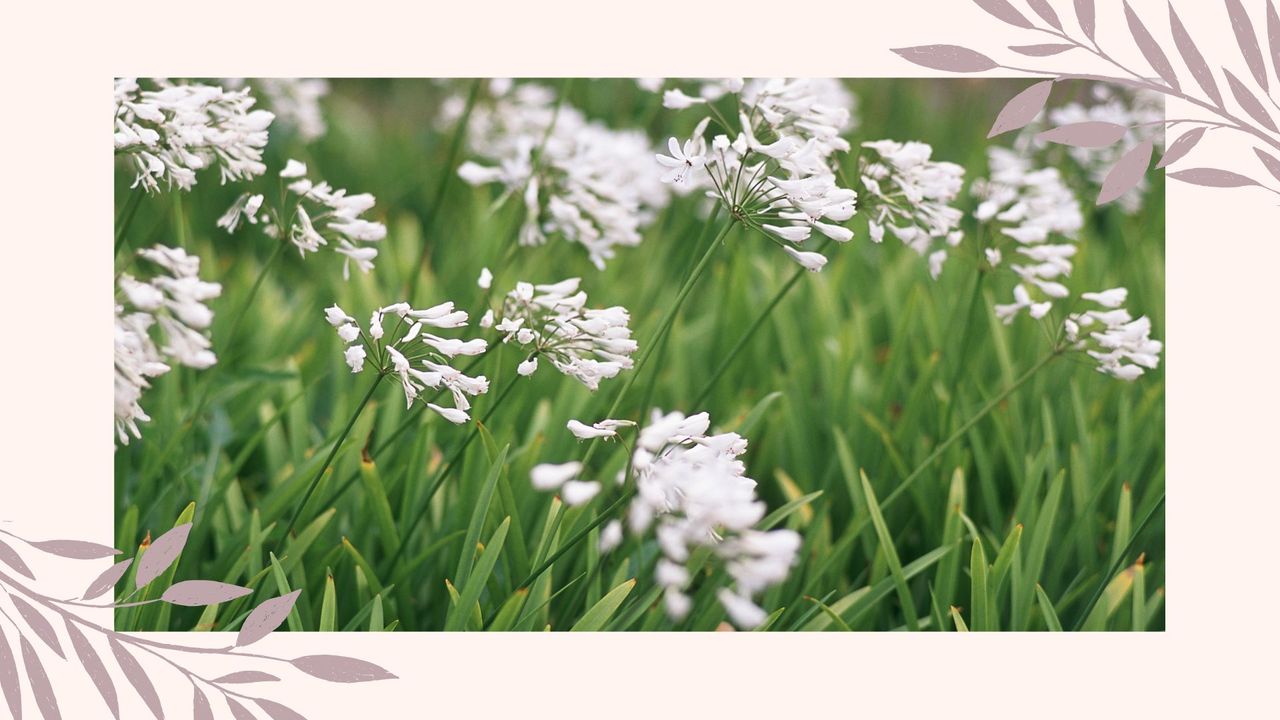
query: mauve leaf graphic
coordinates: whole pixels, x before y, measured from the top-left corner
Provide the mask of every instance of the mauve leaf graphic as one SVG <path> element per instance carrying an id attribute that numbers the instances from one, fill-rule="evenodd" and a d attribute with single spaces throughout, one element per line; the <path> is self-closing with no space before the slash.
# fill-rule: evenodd
<path id="1" fill-rule="evenodd" d="M 1277 127 L 1255 95 L 1239 80 L 1228 70 L 1223 69 L 1224 73 L 1231 91 L 1237 102 L 1246 113 L 1261 125 L 1273 132 L 1277 132 Z"/>
<path id="2" fill-rule="evenodd" d="M 1280 160 L 1259 148 L 1254 148 L 1255 153 L 1271 175 L 1278 180 L 1280 180 Z"/>
<path id="3" fill-rule="evenodd" d="M 1280 79 L 1280 14 L 1278 14 L 1275 6 L 1273 0 L 1268 0 L 1267 9 L 1267 31 L 1269 48 L 1272 59 L 1274 69 L 1277 74 L 1277 79 Z"/>
<path id="4" fill-rule="evenodd" d="M 931 69 L 944 71 L 965 73 L 980 72 L 997 68 L 998 64 L 987 56 L 960 46 L 941 44 L 892 49 L 894 53 L 915 64 Z"/>
<path id="5" fill-rule="evenodd" d="M 124 674 L 138 694 L 157 720 L 163 720 L 164 715 L 162 706 L 154 686 L 144 669 L 127 649 L 114 637 L 109 637 L 109 644 L 116 660 Z"/>
<path id="6" fill-rule="evenodd" d="M 55 695 L 45 670 L 35 650 L 25 638 L 20 638 L 22 656 L 27 672 L 27 676 L 38 708 L 44 720 L 62 720 Z"/>
<path id="7" fill-rule="evenodd" d="M 1087 121 L 1059 126 L 1039 133 L 1037 139 L 1044 141 L 1086 148 L 1106 147 L 1119 141 L 1126 135 L 1127 127 L 1118 124 L 1100 121 Z"/>
<path id="8" fill-rule="evenodd" d="M 215 679 L 214 682 L 221 684 L 237 684 L 263 682 L 280 681 L 278 677 L 265 672 L 249 670 L 250 671 L 239 671 L 228 674 Z"/>
<path id="9" fill-rule="evenodd" d="M 27 565 L 12 547 L 0 540 L 0 562 L 2 562 L 29 579 L 36 580 L 34 576 Z"/>
<path id="10" fill-rule="evenodd" d="M 1209 67 L 1172 6 L 1170 4 L 1169 9 L 1171 29 L 1175 45 L 1196 82 L 1204 91 L 1218 106 L 1222 106 L 1223 100 L 1213 75 Z"/>
<path id="11" fill-rule="evenodd" d="M 1027 29 L 1034 29 L 1035 26 L 1020 13 L 1006 0 L 974 0 L 975 4 L 991 15 L 1008 24 Z"/>
<path id="12" fill-rule="evenodd" d="M 1167 57 L 1145 26 L 1134 12 L 1127 1 L 1124 4 L 1126 19 L 1131 33 L 1144 57 L 1159 76 L 1175 90 L 1180 90 L 1180 86 L 1175 72 Z"/>
<path id="13" fill-rule="evenodd" d="M 90 678 L 110 710 L 112 715 L 116 720 L 120 718 L 117 693 L 112 680 L 100 657 L 83 634 L 69 618 L 66 623 L 66 630 L 74 650 L 80 661 L 83 668 Z"/>
<path id="14" fill-rule="evenodd" d="M 1057 30 L 1063 29 L 1059 18 L 1051 5 L 1045 0 L 1028 0 L 1028 4 L 1035 13 Z"/>
<path id="15" fill-rule="evenodd" d="M 16 660 L 2 627 L 0 629 L 0 691 L 3 691 L 7 705 L 13 718 L 21 718 L 22 699 L 20 682 Z"/>
<path id="16" fill-rule="evenodd" d="M 295 711 L 281 704 L 268 700 L 258 698 L 254 700 L 267 714 L 273 720 L 306 720 L 306 718 Z"/>
<path id="17" fill-rule="evenodd" d="M 249 710 L 233 698 L 227 697 L 226 700 L 233 716 L 234 720 L 257 720 L 256 716 Z"/>
<path id="18" fill-rule="evenodd" d="M 47 645 L 61 658 L 65 659 L 65 655 L 60 645 L 55 631 L 47 619 L 26 601 L 15 595 L 10 595 L 11 599 L 18 612 L 41 640 Z"/>
<path id="19" fill-rule="evenodd" d="M 390 679 L 396 679 L 396 676 L 379 666 L 369 662 L 349 657 L 334 655 L 313 655 L 295 658 L 292 663 L 296 668 L 311 676 L 331 682 L 344 683 L 356 683 Z"/>
<path id="20" fill-rule="evenodd" d="M 114 564 L 102 573 L 91 583 L 83 594 L 81 599 L 88 600 L 96 598 L 113 589 L 131 565 L 134 559 L 130 558 L 121 562 Z"/>
<path id="21" fill-rule="evenodd" d="M 198 687 L 194 689 L 193 710 L 193 720 L 216 720 L 207 697 Z"/>
<path id="22" fill-rule="evenodd" d="M 141 556 L 137 564 L 136 582 L 138 588 L 144 587 L 157 577 L 176 561 L 182 551 L 192 527 L 191 523 L 186 523 L 175 527 L 155 540 Z"/>
<path id="23" fill-rule="evenodd" d="M 236 646 L 246 646 L 258 641 L 276 629 L 287 617 L 301 591 L 295 590 L 286 595 L 266 600 L 254 609 L 243 623 L 236 642 Z"/>
<path id="24" fill-rule="evenodd" d="M 30 543 L 32 546 L 47 553 L 71 559 L 89 560 L 102 558 L 122 554 L 118 549 L 94 543 L 75 540 L 54 540 Z"/>
<path id="25" fill-rule="evenodd" d="M 1184 133 L 1171 143 L 1164 154 L 1161 160 L 1157 163 L 1156 168 L 1163 168 L 1175 162 L 1185 156 L 1201 139 L 1206 132 L 1206 128 L 1200 127 Z"/>
<path id="26" fill-rule="evenodd" d="M 190 607 L 197 607 L 211 605 L 229 601 L 253 593 L 250 589 L 222 582 L 199 580 L 191 580 L 177 583 L 171 586 L 162 594 L 161 599 L 172 604 Z"/>
<path id="27" fill-rule="evenodd" d="M 1245 176 L 1229 171 L 1212 168 L 1193 168 L 1186 170 L 1168 173 L 1166 177 L 1192 184 L 1209 187 L 1232 188 L 1257 185 L 1257 182 Z"/>
<path id="28" fill-rule="evenodd" d="M 1127 151 L 1108 173 L 1104 180 L 1096 202 L 1101 205 L 1114 201 L 1133 188 L 1141 181 L 1148 167 L 1153 149 L 1153 141 L 1146 140 Z"/>
<path id="29" fill-rule="evenodd" d="M 1058 43 L 1054 44 L 1040 44 L 1013 46 L 1009 46 L 1010 50 L 1019 54 L 1032 57 L 1041 57 L 1050 56 L 1062 53 L 1075 48 L 1075 45 Z"/>
<path id="30" fill-rule="evenodd" d="M 1095 10 L 1093 0 L 1074 0 L 1074 6 L 1078 22 L 1082 30 L 1090 40 L 1094 40 L 1096 31 L 1095 18 Z"/>
<path id="31" fill-rule="evenodd" d="M 1241 52 L 1251 73 L 1263 90 L 1268 90 L 1268 83 L 1265 66 L 1257 37 L 1249 17 L 1239 0 L 1226 0 L 1227 11 Z"/>
<path id="32" fill-rule="evenodd" d="M 1053 80 L 1046 80 L 1032 85 L 1009 100 L 1000 112 L 986 138 L 991 138 L 1006 132 L 1024 127 L 1032 121 L 1043 109 L 1050 95 L 1053 85 Z"/>

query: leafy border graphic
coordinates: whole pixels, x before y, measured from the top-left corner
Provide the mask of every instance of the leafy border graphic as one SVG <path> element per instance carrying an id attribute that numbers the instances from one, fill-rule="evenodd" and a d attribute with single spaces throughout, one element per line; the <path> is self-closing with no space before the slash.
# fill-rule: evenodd
<path id="1" fill-rule="evenodd" d="M 896 54 L 915 64 L 935 70 L 964 73 L 1004 69 L 1050 77 L 1031 86 L 1012 98 L 998 115 L 988 137 L 1023 128 L 1034 120 L 1045 106 L 1055 81 L 1076 79 L 1097 81 L 1153 91 L 1191 104 L 1206 112 L 1206 117 L 1166 119 L 1160 122 L 1168 128 L 1186 128 L 1167 148 L 1155 168 L 1163 168 L 1184 159 L 1210 131 L 1229 130 L 1248 135 L 1255 154 L 1271 178 L 1280 183 L 1280 131 L 1264 100 L 1277 112 L 1280 108 L 1272 94 L 1265 59 L 1252 21 L 1239 0 L 1225 0 L 1226 9 L 1253 87 L 1223 65 L 1221 71 L 1235 106 L 1229 108 L 1214 73 L 1170 3 L 1169 24 L 1174 45 L 1201 94 L 1184 87 L 1168 55 L 1127 2 L 1122 3 L 1129 34 L 1155 75 L 1148 75 L 1120 63 L 1098 43 L 1094 0 L 1073 0 L 1075 19 L 1084 39 L 1069 34 L 1048 0 L 1024 0 L 1034 15 L 1029 17 L 1007 0 L 973 0 L 983 11 L 1010 25 L 1052 37 L 1053 43 L 1008 46 L 1009 51 L 1028 58 L 1052 57 L 1072 51 L 1086 52 L 1120 74 L 1116 76 L 1076 73 L 1003 64 L 979 52 L 956 45 L 936 44 L 893 49 Z M 1126 151 L 1107 174 L 1097 199 L 1099 205 L 1114 201 L 1138 183 L 1148 170 L 1154 145 L 1148 140 Z M 1129 128 L 1113 123 L 1092 121 L 1067 124 L 1041 132 L 1037 137 L 1045 141 L 1086 148 L 1104 147 L 1119 142 Z M 1258 186 L 1280 196 L 1280 189 L 1235 171 L 1209 166 L 1199 166 L 1168 172 L 1167 177 L 1196 185 L 1227 188 Z M 1266 38 L 1275 79 L 1280 87 L 1280 19 L 1273 0 L 1266 0 Z"/>
<path id="2" fill-rule="evenodd" d="M 61 719 L 55 691 L 37 648 L 81 665 L 115 719 L 121 719 L 117 687 L 108 663 L 126 680 L 157 720 L 165 718 L 165 709 L 147 669 L 139 661 L 139 655 L 156 657 L 189 680 L 193 693 L 192 716 L 196 720 L 212 720 L 215 716 L 209 693 L 222 698 L 234 720 L 253 720 L 258 717 L 249 708 L 254 705 L 271 720 L 306 720 L 302 714 L 278 702 L 237 690 L 246 685 L 281 681 L 277 674 L 242 668 L 214 678 L 204 677 L 173 658 L 192 655 L 215 656 L 237 663 L 237 667 L 265 663 L 283 664 L 312 677 L 335 683 L 356 683 L 397 678 L 384 668 L 359 659 L 336 655 L 311 655 L 289 659 L 245 651 L 247 647 L 266 637 L 282 624 L 291 611 L 300 591 L 262 601 L 246 618 L 232 646 L 211 648 L 184 646 L 115 631 L 84 618 L 78 608 L 110 609 L 162 602 L 177 606 L 197 607 L 226 602 L 252 593 L 251 589 L 219 582 L 196 580 L 174 583 L 157 600 L 96 604 L 92 602 L 113 590 L 133 565 L 137 589 L 144 588 L 176 562 L 185 544 L 192 525 L 186 522 L 161 535 L 136 557 L 118 562 L 96 577 L 76 599 L 57 599 L 35 589 L 36 575 L 15 547 L 27 547 L 58 558 L 82 561 L 103 559 L 121 554 L 117 549 L 89 542 L 73 540 L 29 541 L 0 528 L 0 591 L 7 595 L 14 612 L 0 608 L 0 693 L 15 720 L 23 718 L 21 675 L 23 668 L 40 716 L 46 720 Z M 74 657 L 69 658 L 54 625 L 61 625 Z M 18 652 L 14 651 L 5 628 L 16 630 Z M 101 655 L 89 638 L 94 637 L 110 651 Z"/>

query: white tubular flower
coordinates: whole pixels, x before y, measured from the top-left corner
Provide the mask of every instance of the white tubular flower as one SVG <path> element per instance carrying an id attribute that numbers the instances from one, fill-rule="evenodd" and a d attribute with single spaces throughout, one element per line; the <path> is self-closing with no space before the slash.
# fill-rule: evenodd
<path id="1" fill-rule="evenodd" d="M 925 143 L 881 140 L 863 143 L 863 147 L 873 151 L 875 157 L 864 159 L 860 171 L 861 182 L 868 195 L 869 226 L 873 241 L 881 242 L 886 229 L 922 256 L 929 257 L 931 275 L 936 279 L 946 255 L 946 248 L 958 244 L 963 236 L 958 228 L 964 214 L 952 205 L 963 187 L 964 169 L 957 164 L 931 160 L 932 147 Z"/>
<path id="2" fill-rule="evenodd" d="M 400 381 L 408 406 L 421 399 L 428 408 L 450 422 L 460 425 L 469 421 L 470 397 L 486 393 L 490 384 L 484 376 L 470 377 L 450 365 L 450 360 L 458 355 L 478 355 L 485 352 L 487 345 L 483 339 L 464 340 L 444 337 L 423 331 L 423 327 L 452 328 L 466 327 L 467 313 L 454 310 L 452 301 L 418 311 L 404 301 L 373 310 L 366 329 L 362 329 L 355 320 L 336 304 L 325 310 L 325 318 L 345 344 L 344 360 L 354 373 L 363 372 L 370 361 L 379 375 L 393 375 Z M 453 397 L 453 407 L 444 407 L 433 402 L 432 397 L 446 391 Z M 395 321 L 388 334 L 387 321 Z"/>
<path id="3" fill-rule="evenodd" d="M 617 548 L 621 543 L 623 539 L 623 531 L 621 522 L 615 519 L 609 522 L 601 529 L 599 537 L 598 546 L 599 551 L 603 554 L 608 553 Z"/>
<path id="4" fill-rule="evenodd" d="M 158 246 L 138 251 L 137 256 L 160 269 L 145 280 L 123 273 L 118 280 L 115 314 L 115 423 L 118 440 L 127 445 L 131 437 L 141 438 L 137 423 L 151 420 L 139 404 L 143 391 L 150 386 L 149 379 L 167 373 L 173 363 L 197 369 L 209 368 L 217 362 L 208 334 L 214 315 L 205 303 L 221 294 L 221 285 L 202 281 L 198 277 L 200 259 L 180 249 Z M 159 327 L 160 345 L 156 345 L 153 331 Z"/>
<path id="5" fill-rule="evenodd" d="M 176 85 L 159 80 L 149 82 L 155 89 L 144 90 L 132 77 L 115 80 L 114 146 L 116 155 L 126 160 L 136 174 L 134 185 L 148 192 L 158 191 L 162 180 L 169 186 L 188 191 L 195 185 L 197 171 L 217 165 L 222 183 L 250 179 L 267 171 L 261 156 L 274 115 L 266 110 L 252 110 L 255 102 L 248 89 L 225 91 L 221 87 L 199 84 Z"/>
<path id="6" fill-rule="evenodd" d="M 1121 306 L 1127 297 L 1126 288 L 1115 288 L 1098 293 L 1085 293 L 1080 296 L 1101 306 L 1106 310 L 1091 310 L 1069 315 L 1064 324 L 1065 333 L 1073 348 L 1084 351 L 1097 362 L 1099 372 L 1131 382 L 1144 374 L 1144 369 L 1156 369 L 1163 346 L 1161 342 L 1150 337 L 1151 321 L 1146 315 L 1135 319 Z"/>
<path id="7" fill-rule="evenodd" d="M 597 121 L 588 121 L 581 111 L 562 102 L 557 110 L 555 93 L 543 86 L 521 83 L 502 95 L 477 104 L 470 117 L 467 139 L 479 161 L 467 161 L 458 168 L 459 177 L 471 185 L 500 183 L 507 193 L 520 193 L 527 213 L 518 238 L 521 245 L 538 245 L 555 235 L 583 246 L 593 264 L 602 269 L 618 248 L 639 245 L 642 231 L 670 201 L 670 189 L 653 175 L 649 140 L 641 130 L 614 130 Z"/>
<path id="8" fill-rule="evenodd" d="M 578 290 L 579 278 L 571 278 L 554 284 L 538 285 L 521 282 L 505 297 L 501 309 L 490 319 L 503 335 L 503 342 L 513 342 L 527 348 L 530 354 L 517 369 L 520 375 L 530 375 L 537 370 L 537 358 L 544 357 L 560 372 L 576 379 L 591 390 L 596 390 L 601 380 L 614 377 L 620 372 L 633 366 L 631 355 L 638 349 L 629 329 L 629 313 L 621 306 L 599 309 L 586 308 L 587 294 Z"/>

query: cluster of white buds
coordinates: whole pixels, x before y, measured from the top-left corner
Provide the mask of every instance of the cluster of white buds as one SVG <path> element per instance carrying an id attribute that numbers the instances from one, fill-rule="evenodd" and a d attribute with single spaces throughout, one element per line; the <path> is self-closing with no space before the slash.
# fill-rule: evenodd
<path id="1" fill-rule="evenodd" d="M 709 149 L 704 136 L 713 118 L 723 127 L 725 119 L 706 97 L 690 98 L 677 89 L 666 91 L 665 105 L 675 108 L 706 104 L 709 112 L 682 145 L 675 137 L 668 140 L 669 155 L 657 155 L 657 161 L 664 169 L 661 180 L 672 185 L 707 188 L 707 195 L 720 202 L 736 219 L 755 229 L 784 250 L 796 262 L 811 271 L 820 271 L 828 259 L 820 253 L 800 249 L 815 231 L 837 242 L 847 242 L 854 234 L 842 225 L 856 213 L 857 192 L 837 185 L 834 154 L 849 151 L 849 143 L 840 136 L 851 124 L 850 108 L 829 104 L 830 86 L 819 81 L 774 79 L 748 82 L 729 80 L 720 88 L 737 96 L 737 132 L 732 139 L 727 132 L 713 136 Z"/>
<path id="2" fill-rule="evenodd" d="M 196 183 L 196 172 L 214 164 L 219 168 L 222 182 L 250 179 L 266 172 L 261 155 L 268 139 L 268 128 L 274 117 L 269 111 L 252 109 L 255 101 L 248 89 L 227 91 L 220 87 L 200 84 L 178 85 L 156 80 L 156 89 L 143 90 L 132 77 L 115 80 L 114 148 L 116 154 L 126 159 L 137 175 L 134 184 L 149 192 L 158 191 L 161 181 L 187 191 Z"/>
<path id="3" fill-rule="evenodd" d="M 877 157 L 864 159 L 860 172 L 861 181 L 868 194 L 869 229 L 873 241 L 882 242 L 887 228 L 905 244 L 927 259 L 931 276 L 937 278 L 947 257 L 947 247 L 953 247 L 962 241 L 964 235 L 958 228 L 964 213 L 951 206 L 963 188 L 964 169 L 955 163 L 931 160 L 932 147 L 924 142 L 911 141 L 903 143 L 888 139 L 863 143 L 863 147 L 873 151 Z"/>
<path id="4" fill-rule="evenodd" d="M 353 373 L 360 373 L 369 362 L 380 375 L 396 375 L 401 383 L 408 407 L 416 400 L 422 400 L 427 407 L 452 423 L 461 424 L 469 421 L 470 397 L 486 393 L 490 384 L 484 376 L 470 377 L 450 365 L 455 357 L 481 355 L 488 346 L 483 339 L 464 340 L 437 336 L 426 328 L 451 329 L 466 327 L 469 314 L 456 309 L 452 301 L 421 310 L 414 309 L 406 302 L 398 302 L 373 311 L 367 328 L 361 328 L 353 318 L 335 304 L 325 310 L 326 319 L 347 345 L 343 357 Z M 428 400 L 424 393 L 427 389 L 450 392 L 454 401 L 454 407 L 443 407 Z M 388 336 L 383 324 L 389 315 L 397 322 Z"/>
<path id="5" fill-rule="evenodd" d="M 214 315 L 205 303 L 221 294 L 221 285 L 198 279 L 200 259 L 181 250 L 158 245 L 138 251 L 137 256 L 161 270 L 143 280 L 127 273 L 120 275 L 115 311 L 115 425 L 120 442 L 127 445 L 131 436 L 141 437 L 137 423 L 150 421 L 139 402 L 143 391 L 150 386 L 149 379 L 168 372 L 172 363 L 203 370 L 217 362 L 207 333 Z M 158 326 L 162 343 L 157 347 L 152 330 Z"/>
<path id="6" fill-rule="evenodd" d="M 1097 304 L 1103 309 L 1070 314 L 1064 323 L 1064 333 L 1074 349 L 1086 351 L 1098 364 L 1097 371 L 1127 381 L 1131 381 L 1144 374 L 1144 369 L 1156 369 L 1163 346 L 1161 342 L 1150 337 L 1151 321 L 1145 316 L 1134 319 L 1123 306 L 1127 298 L 1127 289 L 1120 287 L 1094 293 L 1082 293 L 1081 299 Z"/>
<path id="7" fill-rule="evenodd" d="M 760 625 L 768 616 L 753 600 L 763 589 L 785 580 L 801 544 L 800 535 L 788 529 L 763 531 L 753 528 L 765 515 L 766 505 L 756 497 L 756 482 L 747 476 L 741 458 L 748 442 L 736 433 L 707 434 L 711 420 L 705 412 L 687 417 L 677 412 L 665 414 L 655 410 L 650 423 L 640 431 L 630 462 L 636 493 L 628 512 L 630 531 L 641 536 L 652 527 L 661 554 L 654 577 L 664 589 L 664 604 L 669 616 L 678 620 L 687 615 L 693 603 L 687 592 L 692 579 L 690 564 L 695 549 L 709 547 L 733 580 L 733 588 L 719 588 L 717 595 L 733 623 L 746 629 Z M 578 480 L 583 468 L 579 462 L 537 465 L 530 479 L 539 490 L 558 490 L 567 503 L 584 502 L 600 492 L 599 482 Z M 624 422 L 607 420 L 590 425 L 572 420 L 568 428 L 579 438 L 612 437 Z M 601 548 L 612 549 L 621 541 L 622 525 L 611 523 L 601 531 Z"/>
<path id="8" fill-rule="evenodd" d="M 522 245 L 541 245 L 553 234 L 583 246 L 593 264 L 602 270 L 617 248 L 640 244 L 642 230 L 669 201 L 670 191 L 652 176 L 648 137 L 638 130 L 617 130 L 587 119 L 579 110 L 562 102 L 557 108 L 555 94 L 545 87 L 521 83 L 473 110 L 466 136 L 475 153 L 485 164 L 469 161 L 458 167 L 459 176 L 472 186 L 499 182 L 508 193 L 519 193 L 525 208 L 525 218 L 518 239 Z"/>
<path id="9" fill-rule="evenodd" d="M 1052 307 L 1052 301 L 1067 297 L 1069 291 L 1059 280 L 1070 275 L 1073 268 L 1072 258 L 1076 253 L 1075 236 L 1084 224 L 1078 200 L 1055 168 L 1033 169 L 1030 162 L 1015 152 L 1004 148 L 990 148 L 989 155 L 991 178 L 974 182 L 973 193 L 982 200 L 975 212 L 976 220 L 998 224 L 1000 233 L 985 250 L 988 263 L 993 267 L 1000 265 L 1004 256 L 999 240 L 1003 237 L 1012 241 L 1019 259 L 1009 265 L 1020 281 L 1014 289 L 1014 303 L 995 306 L 996 315 L 1008 325 L 1024 308 L 1035 319 L 1043 318 Z M 1058 237 L 1064 238 L 1069 242 L 1055 242 Z"/>
<path id="10" fill-rule="evenodd" d="M 349 194 L 343 189 L 334 189 L 326 182 L 314 183 L 306 177 L 307 165 L 291 158 L 279 176 L 290 181 L 287 187 L 297 198 L 290 212 L 275 207 L 268 210 L 264 231 L 271 237 L 280 238 L 285 234 L 303 256 L 332 244 L 333 250 L 344 257 L 343 276 L 348 279 L 350 263 L 354 263 L 363 273 L 372 270 L 378 251 L 374 245 L 386 237 L 386 227 L 382 223 L 364 219 L 360 216 L 375 206 L 375 198 L 369 193 Z M 232 233 L 243 222 L 256 223 L 263 204 L 263 195 L 246 193 L 241 195 L 216 224 Z"/>
<path id="11" fill-rule="evenodd" d="M 580 278 L 572 278 L 553 284 L 536 285 L 521 281 L 506 295 L 499 311 L 488 310 L 480 322 L 481 327 L 492 327 L 503 334 L 503 342 L 514 342 L 530 351 L 517 372 L 525 377 L 536 372 L 540 357 L 544 357 L 561 373 L 577 380 L 591 390 L 596 390 L 601 380 L 614 377 L 633 366 L 631 356 L 637 349 L 637 342 L 632 339 L 627 309 L 620 306 L 597 309 L 586 308 L 587 294 L 579 290 Z"/>
<path id="12" fill-rule="evenodd" d="M 267 104 L 275 113 L 279 124 L 294 128 L 305 143 L 323 137 L 327 130 L 320 102 L 328 93 L 330 88 L 328 80 L 313 78 L 262 78 L 254 82 L 260 88 Z"/>

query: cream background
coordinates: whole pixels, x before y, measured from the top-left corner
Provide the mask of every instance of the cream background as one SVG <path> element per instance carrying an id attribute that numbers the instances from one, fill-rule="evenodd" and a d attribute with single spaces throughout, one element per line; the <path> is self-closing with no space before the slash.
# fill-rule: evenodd
<path id="1" fill-rule="evenodd" d="M 335 651 L 376 661 L 402 677 L 397 681 L 343 687 L 288 677 L 286 697 L 310 718 L 550 715 L 568 717 L 859 714 L 1074 717 L 1142 712 L 1253 717 L 1274 711 L 1276 623 L 1270 618 L 1280 585 L 1273 563 L 1277 492 L 1275 270 L 1280 264 L 1275 197 L 1259 190 L 1216 190 L 1168 183 L 1168 633 L 1139 636 L 926 634 L 478 636 L 431 634 L 280 635 L 263 641 L 261 650 L 286 656 Z M 70 537 L 109 542 L 112 536 L 109 345 L 111 161 L 104 128 L 112 76 L 764 75 L 902 76 L 935 74 L 899 60 L 888 47 L 956 42 L 1004 59 L 1003 45 L 1048 41 L 1003 25 L 964 0 L 775 3 L 658 1 L 626 5 L 594 2 L 404 4 L 367 0 L 359 3 L 220 2 L 216 3 L 103 2 L 82 8 L 28 4 L 10 8 L 0 52 L 7 70 L 3 127 L 5 169 L 0 174 L 6 236 L 0 296 L 7 348 L 2 357 L 4 474 L 0 518 L 31 539 Z M 1221 3 L 1174 0 L 1211 64 L 1243 68 Z M 53 659 L 48 664 L 66 718 L 106 718 L 106 710 L 82 673 Z M 1128 47 L 1120 2 L 1098 0 L 1103 46 Z M 180 675 L 157 668 L 171 718 L 188 717 L 191 695 Z M 1265 178 L 1246 146 L 1222 145 L 1219 165 Z M 1159 38 L 1167 37 L 1165 0 L 1132 0 Z M 123 686 L 126 719 L 150 716 Z M 91 567 L 66 582 L 78 590 L 101 568 Z M 1072 3 L 1050 0 L 1065 19 Z M 1262 1 L 1245 0 L 1257 19 Z"/>

